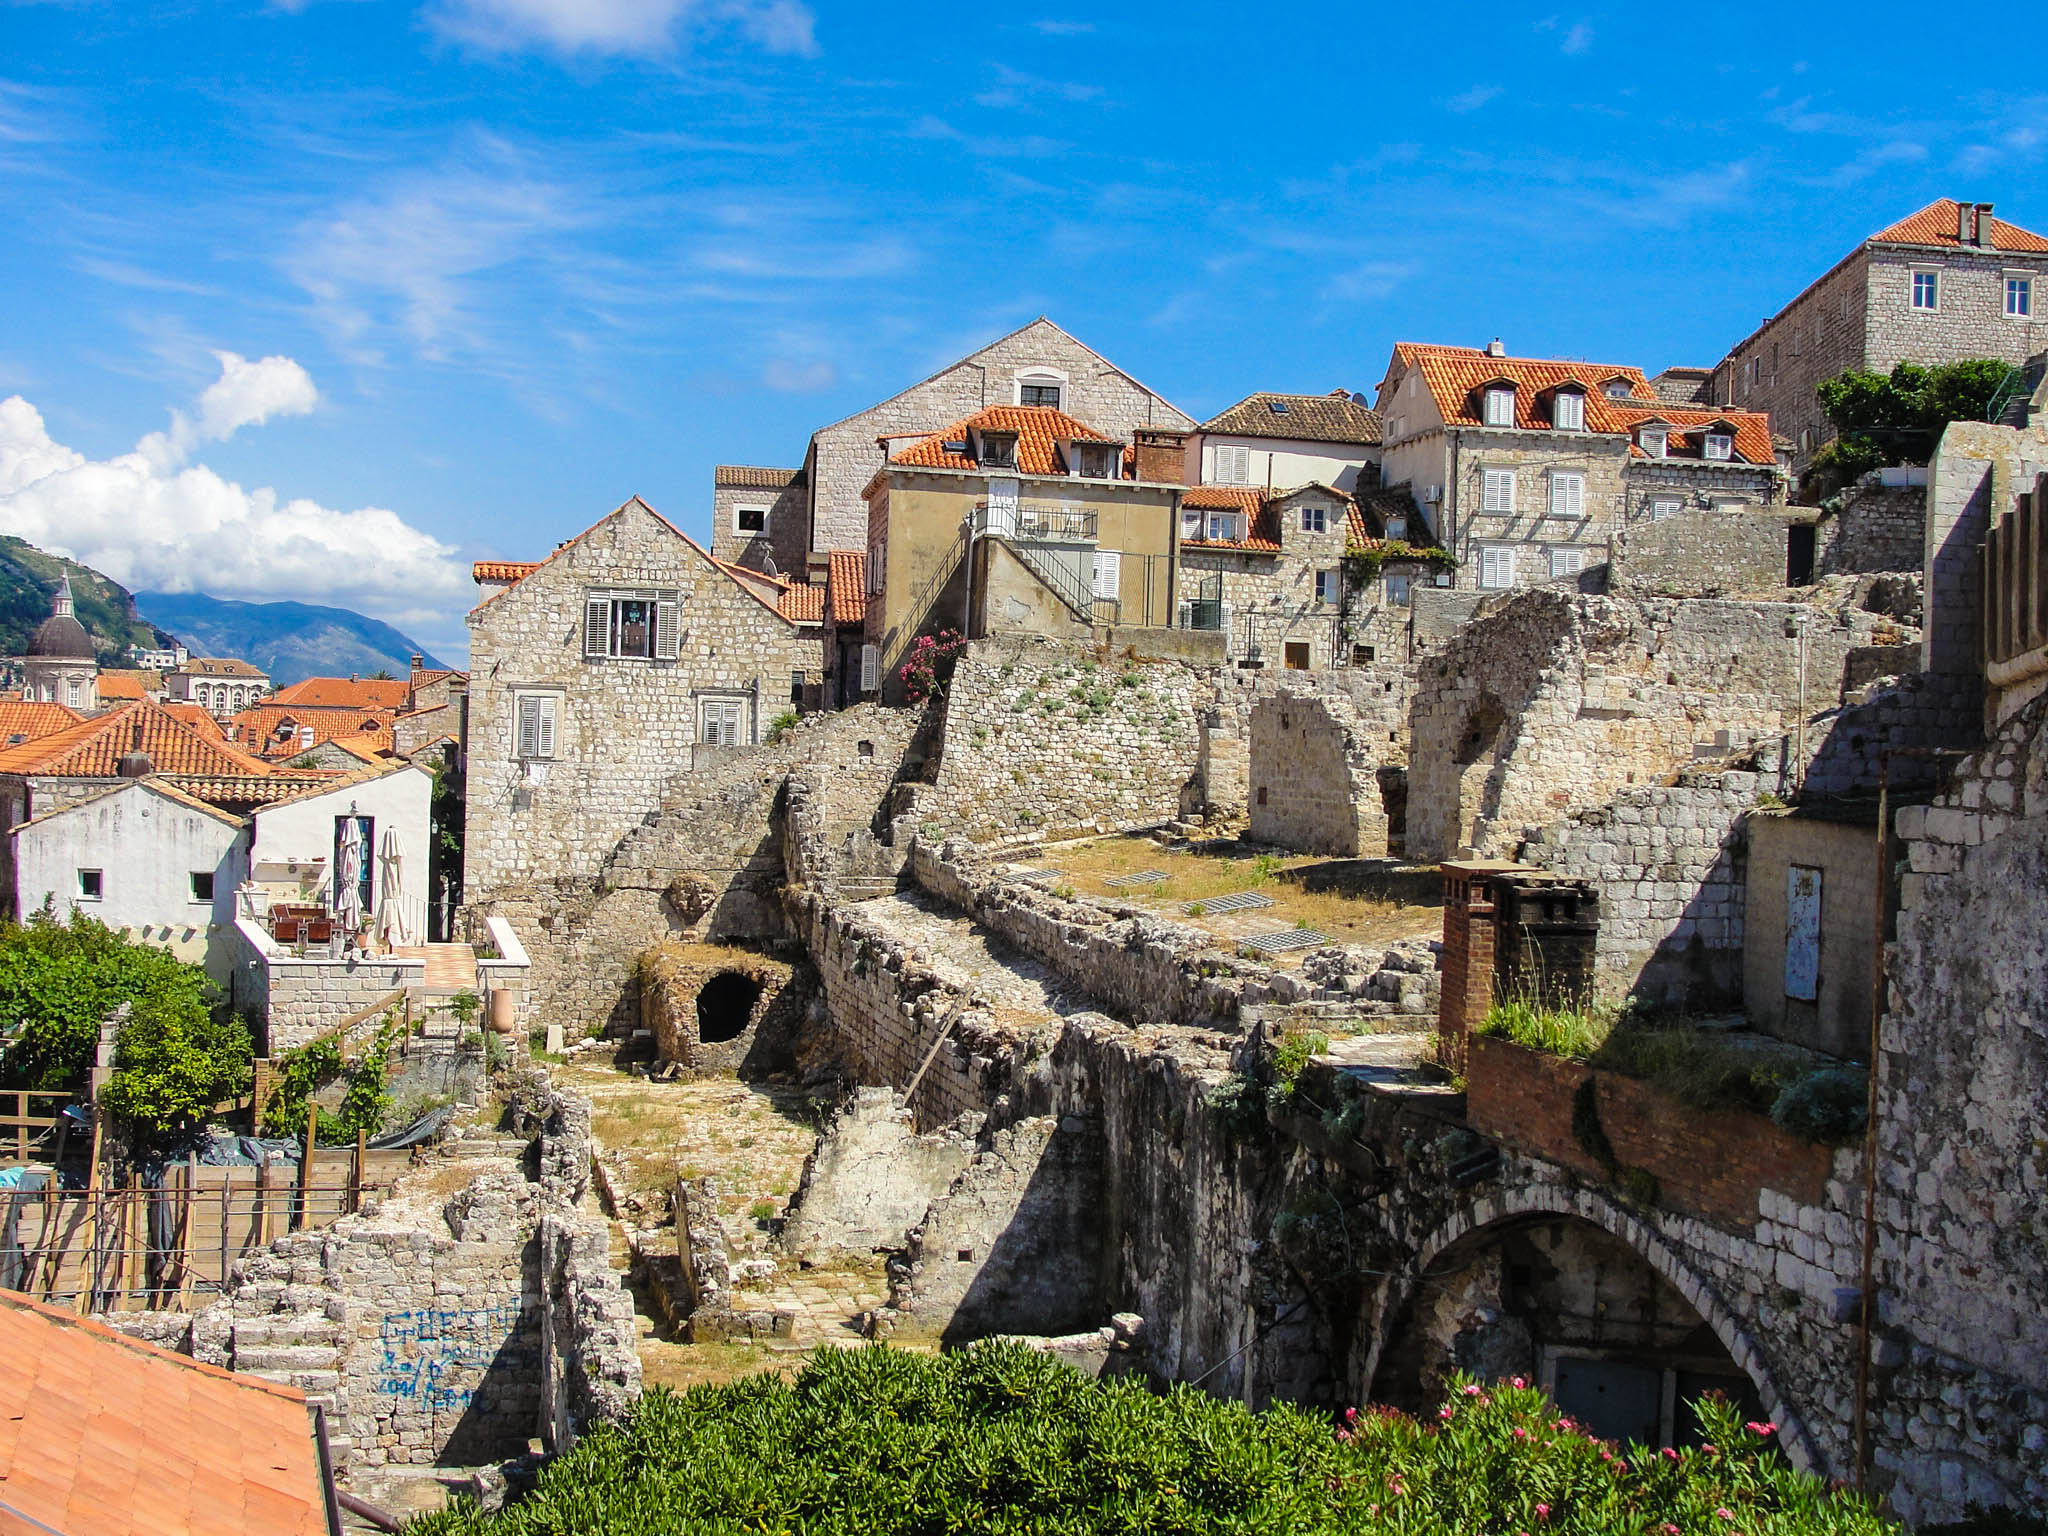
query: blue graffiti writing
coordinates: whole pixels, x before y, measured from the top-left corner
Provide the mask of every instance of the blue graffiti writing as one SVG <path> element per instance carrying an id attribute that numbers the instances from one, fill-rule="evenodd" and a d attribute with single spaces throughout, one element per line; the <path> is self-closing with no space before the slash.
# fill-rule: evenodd
<path id="1" fill-rule="evenodd" d="M 382 1354 L 372 1382 L 374 1393 L 422 1404 L 437 1410 L 466 1408 L 482 1375 L 520 1326 L 521 1308 L 514 1302 L 485 1308 L 417 1309 L 385 1315 L 380 1331 Z"/>

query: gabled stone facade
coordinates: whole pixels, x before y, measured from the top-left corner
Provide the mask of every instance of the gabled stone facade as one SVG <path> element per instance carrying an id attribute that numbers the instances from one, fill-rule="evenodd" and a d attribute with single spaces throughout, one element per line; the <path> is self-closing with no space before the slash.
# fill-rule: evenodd
<path id="1" fill-rule="evenodd" d="M 609 854 L 684 776 L 753 749 L 788 705 L 792 672 L 819 669 L 818 640 L 720 568 L 706 552 L 635 497 L 472 612 L 465 883 L 471 900 L 490 900 L 536 882 L 595 877 Z M 591 601 L 634 592 L 658 594 L 652 657 L 586 654 Z M 521 741 L 521 701 L 528 699 L 525 738 Z M 674 623 L 673 643 L 661 632 Z"/>

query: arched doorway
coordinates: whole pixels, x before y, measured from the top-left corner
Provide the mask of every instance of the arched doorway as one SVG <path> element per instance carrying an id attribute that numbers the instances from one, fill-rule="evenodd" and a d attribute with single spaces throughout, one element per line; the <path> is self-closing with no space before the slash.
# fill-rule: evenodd
<path id="1" fill-rule="evenodd" d="M 1458 817 L 1453 842 L 1458 849 L 1478 846 L 1478 823 L 1493 817 L 1499 806 L 1500 792 L 1498 756 L 1507 727 L 1507 716 L 1499 701 L 1489 694 L 1482 697 L 1472 708 L 1459 735 L 1453 759 L 1458 775 Z"/>
<path id="2" fill-rule="evenodd" d="M 708 979 L 699 991 L 696 1005 L 699 1043 L 722 1044 L 738 1039 L 753 1022 L 753 1012 L 762 994 L 763 984 L 760 979 L 737 971 L 723 971 Z"/>
<path id="3" fill-rule="evenodd" d="M 1711 1320 L 1680 1291 L 1674 1273 L 1600 1223 L 1565 1211 L 1532 1211 L 1477 1226 L 1430 1252 L 1379 1340 L 1370 1397 L 1414 1411 L 1436 1403 L 1446 1378 L 1460 1370 L 1491 1380 L 1519 1376 L 1543 1387 L 1566 1412 L 1601 1438 L 1674 1446 L 1698 1444 L 1702 1437 L 1692 1406 L 1707 1392 L 1719 1392 L 1739 1405 L 1746 1417 L 1763 1417 L 1777 1406 L 1775 1393 L 1751 1377 L 1728 1347 L 1726 1319 Z M 1788 1426 L 1787 1450 L 1800 1439 L 1796 1426 Z"/>

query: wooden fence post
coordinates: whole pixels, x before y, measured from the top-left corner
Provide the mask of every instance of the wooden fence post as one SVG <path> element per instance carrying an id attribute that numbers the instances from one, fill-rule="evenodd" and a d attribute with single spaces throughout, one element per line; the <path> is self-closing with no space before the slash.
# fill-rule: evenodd
<path id="1" fill-rule="evenodd" d="M 365 1128 L 359 1125 L 357 1129 L 351 1176 L 350 1203 L 349 1208 L 351 1214 L 361 1212 L 367 1137 Z"/>
<path id="2" fill-rule="evenodd" d="M 317 1106 L 309 1103 L 303 1149 L 298 1175 L 298 1191 L 291 1227 L 295 1231 L 306 1225 L 311 1209 L 310 1185 L 315 1147 L 318 1112 Z"/>
<path id="3" fill-rule="evenodd" d="M 86 1238 L 81 1285 L 75 1301 L 75 1311 L 82 1315 L 89 1312 L 96 1266 L 94 1260 L 99 1230 L 100 1162 L 103 1140 L 103 1115 L 95 1093 L 93 1104 L 93 1129 L 90 1157 L 90 1167 L 86 1197 Z"/>

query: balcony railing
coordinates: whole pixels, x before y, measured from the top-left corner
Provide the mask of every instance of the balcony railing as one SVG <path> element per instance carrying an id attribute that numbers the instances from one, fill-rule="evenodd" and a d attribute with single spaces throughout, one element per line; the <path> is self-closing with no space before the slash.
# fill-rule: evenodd
<path id="1" fill-rule="evenodd" d="M 1094 542 L 1097 537 L 1098 516 L 1095 512 L 1055 503 L 1023 502 L 993 505 L 984 500 L 975 506 L 975 531 L 995 533 L 1012 539 L 1046 542 Z"/>

